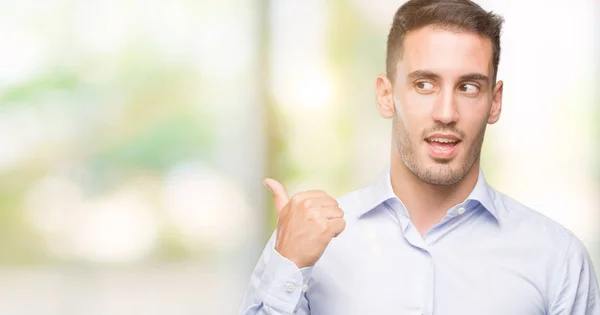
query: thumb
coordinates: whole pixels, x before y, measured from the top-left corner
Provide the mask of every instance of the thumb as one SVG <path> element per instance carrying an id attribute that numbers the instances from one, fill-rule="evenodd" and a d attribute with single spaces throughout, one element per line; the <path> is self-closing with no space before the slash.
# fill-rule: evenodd
<path id="1" fill-rule="evenodd" d="M 272 192 L 278 217 L 281 211 L 285 206 L 288 202 L 289 199 L 286 191 L 282 184 L 275 180 L 267 177 L 264 181 L 264 185 Z"/>

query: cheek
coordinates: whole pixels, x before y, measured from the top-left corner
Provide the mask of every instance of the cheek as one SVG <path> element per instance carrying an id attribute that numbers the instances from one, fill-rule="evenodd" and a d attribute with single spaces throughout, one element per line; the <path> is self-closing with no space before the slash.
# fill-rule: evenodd
<path id="1" fill-rule="evenodd" d="M 459 128 L 466 134 L 468 138 L 472 140 L 478 137 L 487 124 L 489 113 L 488 109 L 484 106 L 479 107 L 475 106 L 466 109 L 461 111 L 460 115 L 460 119 Z"/>
<path id="2" fill-rule="evenodd" d="M 433 97 L 425 97 L 421 95 L 415 95 L 410 93 L 406 93 L 401 100 L 402 103 L 396 104 L 397 119 L 401 120 L 404 127 L 410 134 L 420 135 L 423 129 L 431 125 L 431 111 L 433 102 L 435 101 Z"/>

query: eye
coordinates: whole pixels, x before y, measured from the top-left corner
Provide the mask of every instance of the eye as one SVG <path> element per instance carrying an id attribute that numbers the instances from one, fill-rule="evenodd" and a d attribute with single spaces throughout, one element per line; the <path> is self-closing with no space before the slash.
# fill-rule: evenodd
<path id="1" fill-rule="evenodd" d="M 418 92 L 423 94 L 427 94 L 432 93 L 435 89 L 435 87 L 433 83 L 426 81 L 419 81 L 415 83 L 415 87 Z"/>
<path id="2" fill-rule="evenodd" d="M 477 95 L 479 91 L 479 87 L 478 86 L 474 84 L 467 83 L 465 84 L 460 85 L 459 90 L 465 94 L 472 96 Z"/>

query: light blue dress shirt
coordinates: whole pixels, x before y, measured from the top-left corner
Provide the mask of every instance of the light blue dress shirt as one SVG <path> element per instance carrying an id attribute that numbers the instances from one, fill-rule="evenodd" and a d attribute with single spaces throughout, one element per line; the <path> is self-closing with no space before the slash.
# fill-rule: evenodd
<path id="1" fill-rule="evenodd" d="M 332 315 L 372 314 L 377 315 L 397 314 L 474 315 L 524 315 L 551 314 L 600 315 L 600 298 L 596 276 L 588 254 L 582 242 L 569 231 L 545 216 L 526 207 L 488 186 L 481 171 L 475 188 L 465 201 L 448 210 L 445 217 L 422 237 L 411 222 L 408 212 L 393 192 L 388 168 L 374 184 L 339 198 L 338 202 L 347 222 L 345 231 L 331 242 L 320 259 L 314 266 L 301 269 L 274 251 L 274 236 L 269 240 L 252 275 L 239 311 L 243 315 L 267 314 Z"/>

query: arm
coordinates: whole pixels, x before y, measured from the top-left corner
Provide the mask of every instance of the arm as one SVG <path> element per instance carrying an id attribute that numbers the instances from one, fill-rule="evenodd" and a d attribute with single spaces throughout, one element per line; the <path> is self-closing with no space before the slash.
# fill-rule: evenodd
<path id="1" fill-rule="evenodd" d="M 310 315 L 309 303 L 306 297 L 306 292 L 314 264 L 318 261 L 331 239 L 339 235 L 345 229 L 344 212 L 339 208 L 336 200 L 322 191 L 310 191 L 298 193 L 290 199 L 282 185 L 275 180 L 267 179 L 264 183 L 273 193 L 277 214 L 277 228 L 263 251 L 258 263 L 254 270 L 238 313 L 242 315 L 281 315 L 285 314 Z"/>
<path id="2" fill-rule="evenodd" d="M 595 273 L 589 254 L 580 240 L 573 236 L 566 255 L 562 268 L 555 273 L 559 276 L 556 286 L 557 293 L 550 307 L 549 315 L 600 315 L 600 294 L 598 288 L 598 284 Z"/>
<path id="3" fill-rule="evenodd" d="M 306 315 L 310 314 L 307 297 L 303 289 L 308 285 L 313 267 L 307 267 L 300 269 L 293 263 L 279 254 L 274 248 L 275 242 L 275 236 L 273 235 L 265 247 L 251 276 L 250 281 L 242 301 L 238 314 L 241 315 L 281 315 L 285 314 Z"/>

